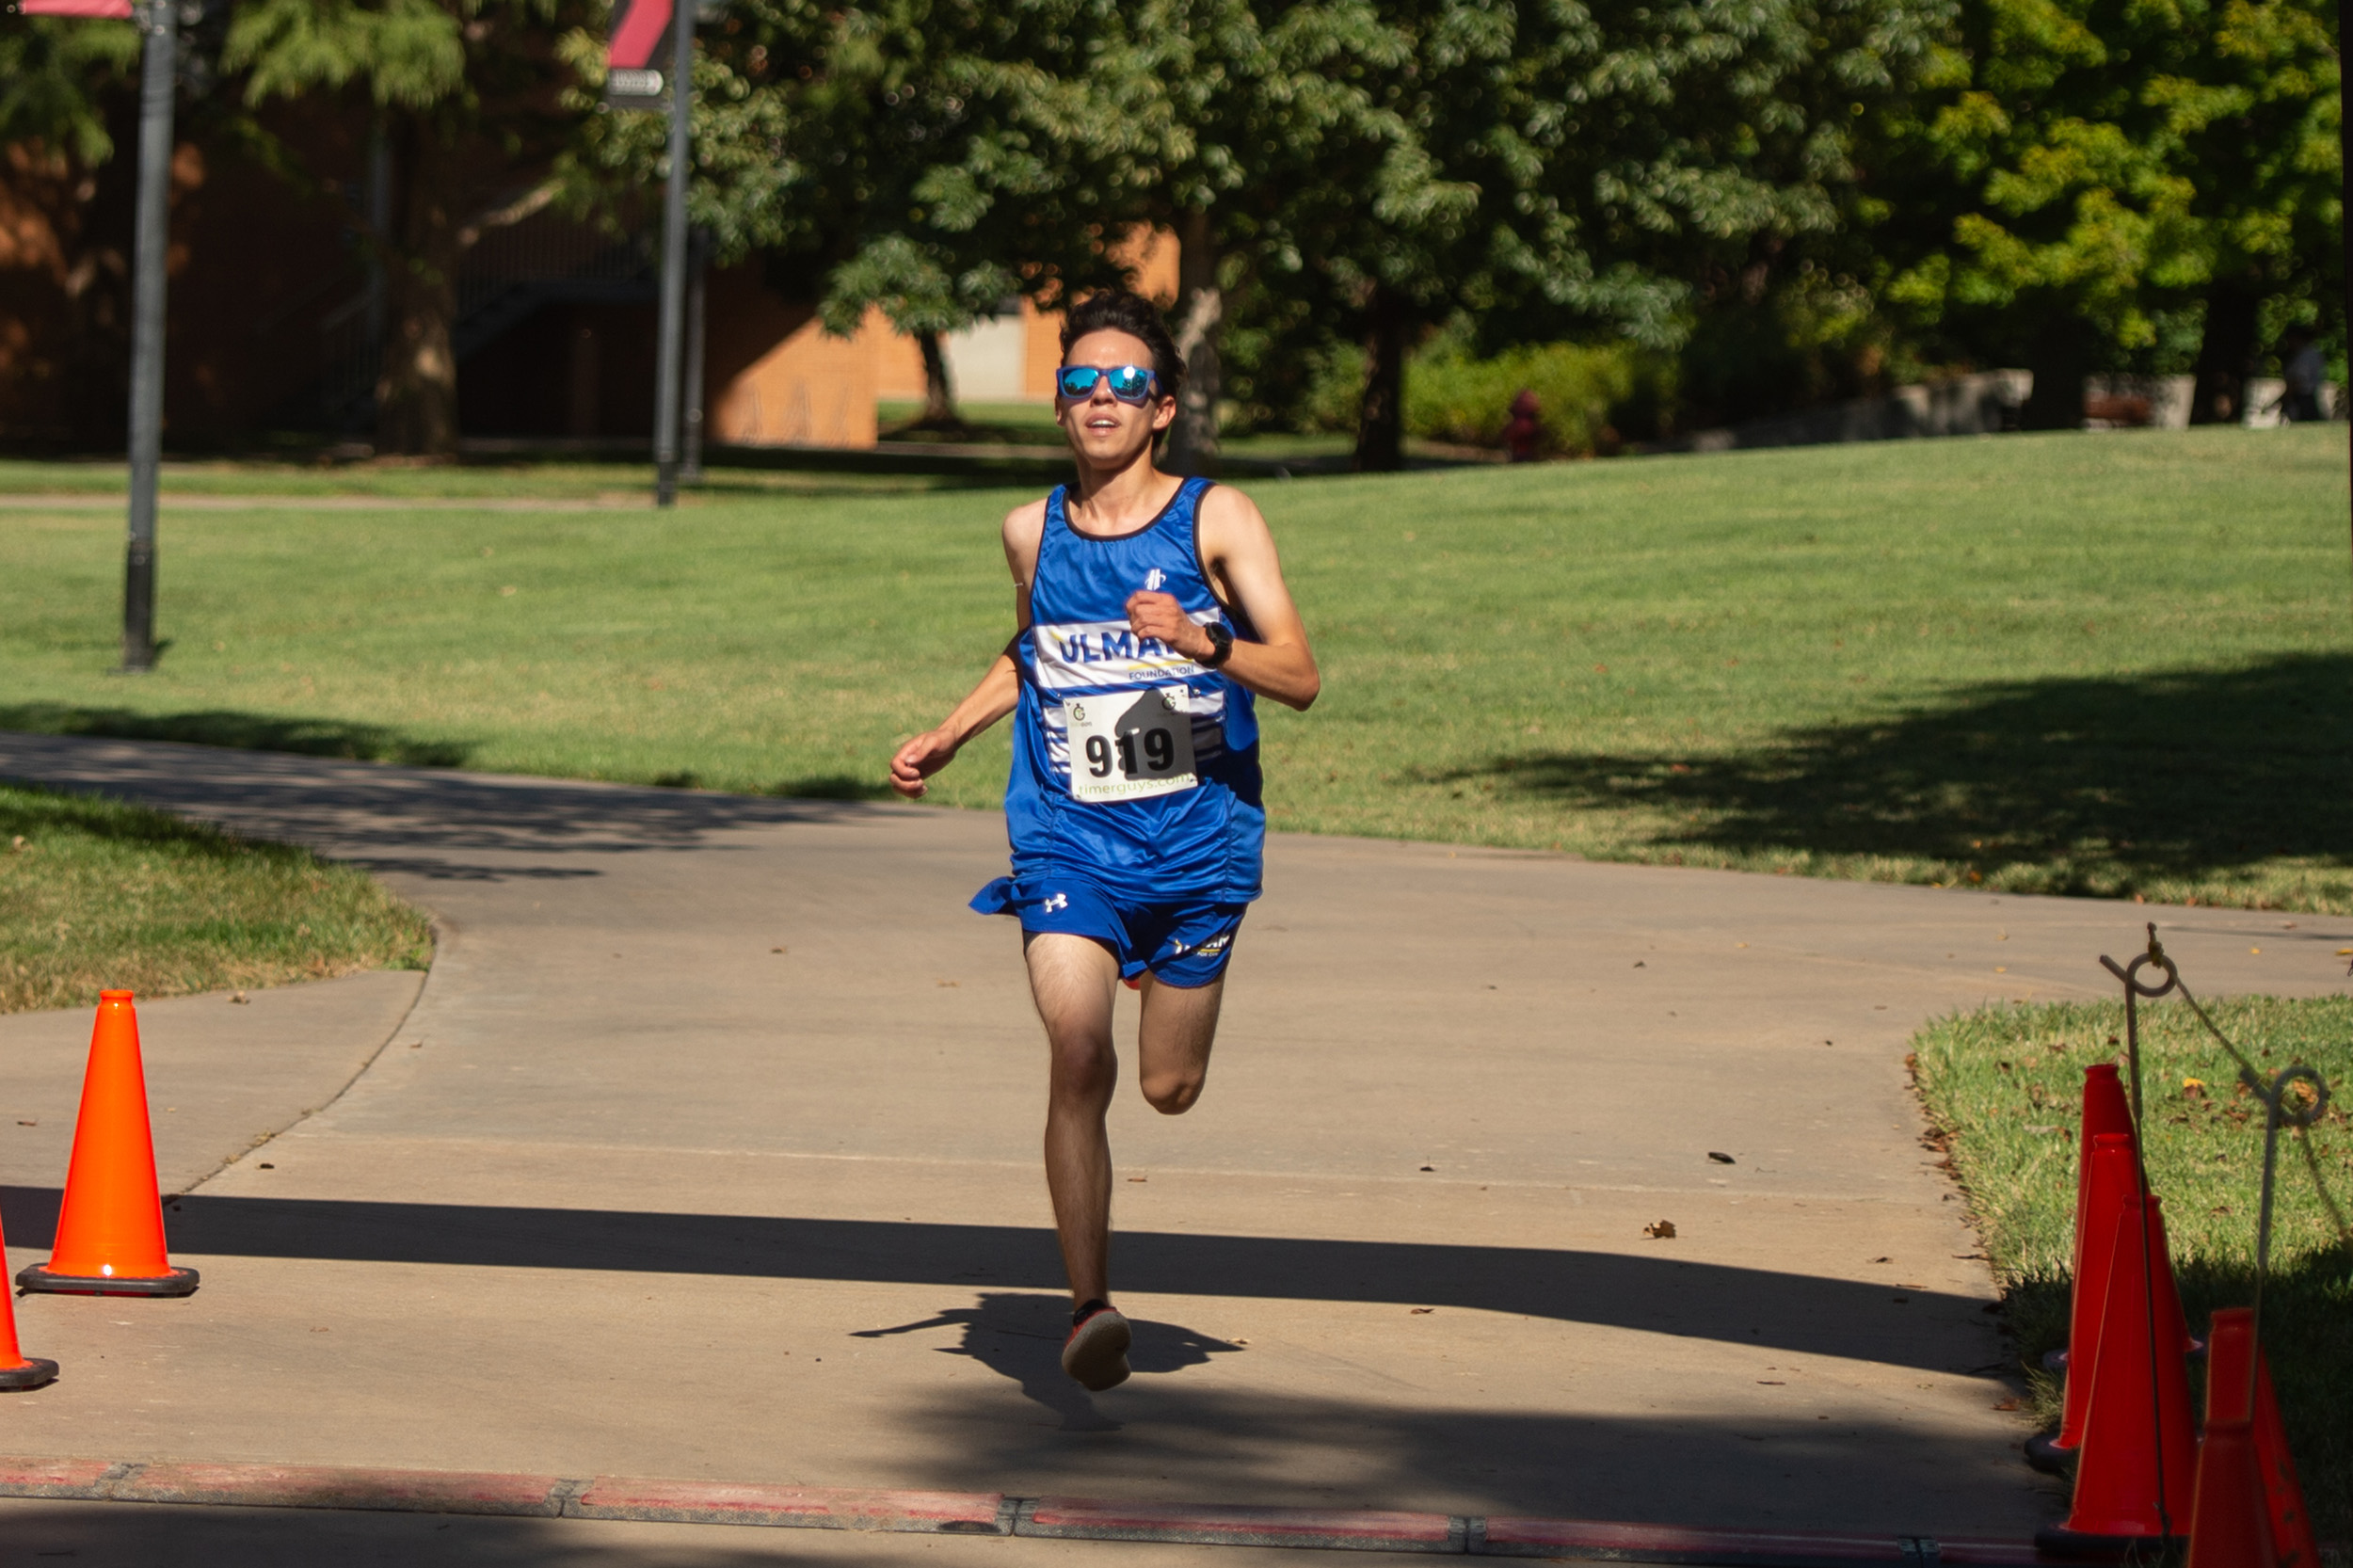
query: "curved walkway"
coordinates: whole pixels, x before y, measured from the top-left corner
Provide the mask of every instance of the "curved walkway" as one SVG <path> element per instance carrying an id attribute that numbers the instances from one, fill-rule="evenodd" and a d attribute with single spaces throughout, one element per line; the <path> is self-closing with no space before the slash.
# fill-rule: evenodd
<path id="1" fill-rule="evenodd" d="M 2020 1463 L 1990 1279 L 1907 1092 L 1904 1041 L 1925 1017 L 1991 998 L 2105 995 L 2097 954 L 2133 951 L 2150 916 L 2204 992 L 2332 990 L 2340 921 L 1763 877 L 1382 841 L 1280 838 L 1239 952 L 1209 1095 L 1191 1116 L 1159 1119 L 1129 1091 L 1112 1112 L 1121 1176 L 1113 1274 L 1140 1334 L 1133 1382 L 1090 1398 L 1054 1368 L 1064 1307 L 1036 1153 L 1043 1067 L 1010 923 L 967 914 L 964 899 L 1003 861 L 996 816 L 596 786 L 150 744 L 0 735 L 0 776 L 120 793 L 372 866 L 442 923 L 437 966 L 404 1018 L 408 976 L 152 1004 L 144 1021 L 181 1254 L 206 1284 L 183 1304 L 26 1299 L 26 1347 L 65 1363 L 66 1380 L 8 1408 L 15 1453 L 693 1477 L 776 1482 L 1960 1534 L 2026 1534 L 2056 1504 Z M 1 1091 L 43 1127 L 0 1146 L 12 1267 L 42 1255 L 85 1020 L 40 1014 L 0 1020 Z"/>

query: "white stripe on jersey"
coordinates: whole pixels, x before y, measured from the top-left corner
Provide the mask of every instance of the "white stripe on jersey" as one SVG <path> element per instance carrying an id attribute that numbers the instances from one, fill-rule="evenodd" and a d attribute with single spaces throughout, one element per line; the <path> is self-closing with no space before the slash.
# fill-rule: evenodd
<path id="1" fill-rule="evenodd" d="M 1150 686 L 1204 676 L 1207 670 L 1153 638 L 1138 638 L 1125 620 L 1039 625 L 1032 628 L 1038 685 L 1048 690 L 1096 687 Z M 1202 626 L 1224 619 L 1219 610 L 1193 612 L 1189 618 Z"/>

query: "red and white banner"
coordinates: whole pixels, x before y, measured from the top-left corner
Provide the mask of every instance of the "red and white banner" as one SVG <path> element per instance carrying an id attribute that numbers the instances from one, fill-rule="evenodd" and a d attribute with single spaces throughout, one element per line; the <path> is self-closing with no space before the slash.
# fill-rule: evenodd
<path id="1" fill-rule="evenodd" d="M 102 19 L 131 20 L 135 14 L 129 0 L 21 0 L 18 9 L 26 15 L 49 15 Z"/>
<path id="2" fill-rule="evenodd" d="M 673 0 L 616 0 L 606 63 L 609 70 L 660 69 L 667 61 L 657 62 L 657 53 L 667 35 L 673 13 Z"/>
<path id="3" fill-rule="evenodd" d="M 664 105 L 665 67 L 670 63 L 674 0 L 616 0 L 607 59 L 606 103 L 616 108 L 657 109 Z"/>

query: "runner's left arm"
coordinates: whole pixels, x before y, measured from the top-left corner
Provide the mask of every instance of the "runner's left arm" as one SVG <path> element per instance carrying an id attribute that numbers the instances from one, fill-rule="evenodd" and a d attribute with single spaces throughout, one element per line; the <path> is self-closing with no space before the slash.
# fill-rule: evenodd
<path id="1" fill-rule="evenodd" d="M 1235 643 L 1222 672 L 1252 691 L 1300 711 L 1307 710 L 1321 691 L 1321 678 L 1304 626 L 1286 585 L 1272 534 L 1256 504 L 1239 491 L 1221 484 L 1204 493 L 1197 523 L 1202 557 L 1222 598 L 1243 612 L 1259 640 Z M 1131 628 L 1140 635 L 1156 637 L 1196 663 L 1213 653 L 1213 644 L 1169 594 L 1138 592 L 1128 600 Z"/>

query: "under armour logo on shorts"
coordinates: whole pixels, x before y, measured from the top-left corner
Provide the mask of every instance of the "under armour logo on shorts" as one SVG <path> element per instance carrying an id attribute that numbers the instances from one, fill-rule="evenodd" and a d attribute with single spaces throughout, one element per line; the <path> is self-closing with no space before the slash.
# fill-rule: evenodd
<path id="1" fill-rule="evenodd" d="M 1067 907 L 1069 902 L 1066 894 L 1055 893 L 1046 899 L 1041 906 L 1043 912 L 1051 913 Z"/>

